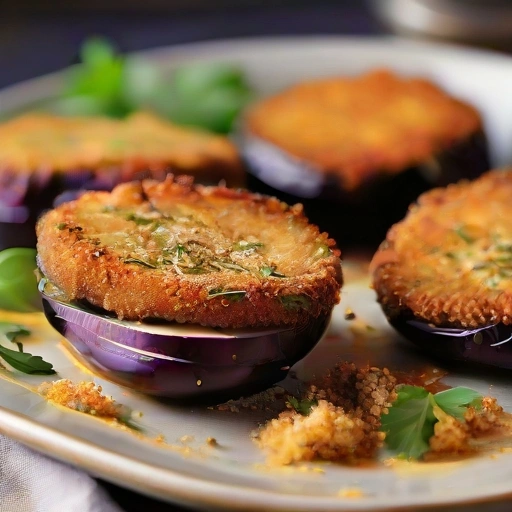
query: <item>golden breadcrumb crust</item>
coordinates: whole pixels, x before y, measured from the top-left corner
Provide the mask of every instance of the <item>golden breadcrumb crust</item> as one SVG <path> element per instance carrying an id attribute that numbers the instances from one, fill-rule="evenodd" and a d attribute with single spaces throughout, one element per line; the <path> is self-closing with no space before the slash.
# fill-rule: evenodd
<path id="1" fill-rule="evenodd" d="M 439 326 L 477 327 L 495 323 L 512 324 L 512 168 L 489 172 L 473 182 L 464 181 L 446 188 L 435 189 L 420 196 L 417 204 L 412 206 L 404 220 L 393 226 L 372 261 L 373 284 L 379 299 L 389 317 L 411 312 L 417 317 Z"/>
<path id="2" fill-rule="evenodd" d="M 479 114 L 475 108 L 454 98 L 427 79 L 401 77 L 383 69 L 358 76 L 322 79 L 300 83 L 258 103 L 246 115 L 247 132 L 277 146 L 320 172 L 335 176 L 341 187 L 350 192 L 377 174 L 395 174 L 414 165 L 425 163 L 443 151 L 483 131 L 482 122 Z"/>
<path id="3" fill-rule="evenodd" d="M 38 263 L 43 273 L 71 299 L 83 299 L 127 319 L 154 318 L 213 326 L 232 327 L 295 325 L 321 315 L 327 315 L 339 300 L 339 290 L 342 283 L 341 264 L 335 242 L 308 222 L 300 204 L 290 207 L 276 199 L 221 187 L 194 186 L 190 176 L 169 177 L 164 181 L 147 180 L 119 185 L 111 192 L 88 192 L 73 202 L 65 203 L 43 215 L 37 226 Z"/>
<path id="4" fill-rule="evenodd" d="M 161 178 L 168 172 L 193 174 L 198 181 L 216 184 L 223 178 L 231 187 L 244 185 L 244 173 L 237 151 L 231 142 L 225 137 L 212 134 L 195 129 L 178 126 L 145 112 L 138 112 L 123 120 L 112 119 L 104 117 L 61 117 L 39 113 L 31 113 L 12 119 L 0 125 L 0 174 L 40 174 L 44 176 L 54 173 L 68 173 L 79 170 L 91 170 L 105 174 L 107 181 L 109 175 L 116 174 L 119 182 L 137 178 L 141 174 L 146 177 Z"/>

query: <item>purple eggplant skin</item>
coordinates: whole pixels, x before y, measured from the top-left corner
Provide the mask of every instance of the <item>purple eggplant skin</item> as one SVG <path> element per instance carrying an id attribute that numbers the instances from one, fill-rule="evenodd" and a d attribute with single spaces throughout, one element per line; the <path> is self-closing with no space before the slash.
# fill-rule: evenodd
<path id="1" fill-rule="evenodd" d="M 292 157 L 277 147 L 254 136 L 241 134 L 235 138 L 249 171 L 248 188 L 256 192 L 275 196 L 289 204 L 302 203 L 309 220 L 336 240 L 341 247 L 362 246 L 375 249 L 385 237 L 388 229 L 405 216 L 409 206 L 422 193 L 434 187 L 445 186 L 463 179 L 475 179 L 491 167 L 487 138 L 484 132 L 479 131 L 467 139 L 458 143 L 436 155 L 427 163 L 414 165 L 394 175 L 377 172 L 372 180 L 362 184 L 357 190 L 347 192 L 342 189 L 337 176 L 319 173 L 299 160 Z"/>
<path id="2" fill-rule="evenodd" d="M 391 325 L 408 340 L 430 355 L 441 360 L 451 362 L 457 361 L 474 365 L 490 366 L 508 369 L 512 369 L 512 326 L 500 323 L 478 328 L 467 329 L 461 328 L 439 327 L 414 318 L 412 314 L 404 312 L 389 319 Z"/>
<path id="3" fill-rule="evenodd" d="M 309 321 L 297 328 L 276 329 L 247 336 L 226 338 L 212 337 L 196 337 L 157 335 L 145 331 L 126 328 L 105 315 L 88 310 L 71 309 L 43 293 L 42 298 L 45 315 L 52 326 L 70 342 L 78 357 L 102 377 L 142 393 L 177 400 L 189 399 L 198 400 L 237 398 L 242 395 L 261 391 L 285 378 L 290 367 L 305 356 L 321 339 L 330 320 L 330 315 Z"/>

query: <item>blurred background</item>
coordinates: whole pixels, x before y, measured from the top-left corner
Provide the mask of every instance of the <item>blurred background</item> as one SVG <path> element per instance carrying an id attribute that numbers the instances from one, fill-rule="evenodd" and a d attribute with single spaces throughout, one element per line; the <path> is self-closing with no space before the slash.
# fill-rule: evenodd
<path id="1" fill-rule="evenodd" d="M 67 66 L 76 60 L 80 44 L 87 37 L 93 35 L 105 36 L 115 42 L 121 52 L 128 52 L 152 47 L 206 40 L 267 35 L 306 34 L 378 34 L 384 30 L 373 14 L 370 5 L 360 0 L 317 1 L 313 0 L 216 0 L 212 2 L 205 0 L 148 0 L 144 1 L 98 0 L 63 2 L 48 0 L 23 0 L 16 2 L 0 0 L 0 87 Z"/>
<path id="2" fill-rule="evenodd" d="M 123 53 L 158 46 L 225 38 L 296 34 L 345 34 L 376 35 L 396 32 L 417 37 L 433 37 L 498 48 L 508 51 L 512 48 L 512 2 L 505 0 L 219 0 L 212 1 L 202 0 L 76 0 L 70 3 L 51 0 L 0 0 L 0 87 L 67 66 L 76 61 L 80 44 L 89 35 L 103 35 L 114 41 Z"/>
<path id="3" fill-rule="evenodd" d="M 512 1 L 504 0 L 217 0 L 213 2 L 205 0 L 76 0 L 70 3 L 51 0 L 0 0 L 0 87 L 64 67 L 76 61 L 79 44 L 90 35 L 103 35 L 113 40 L 122 52 L 200 40 L 268 35 L 305 34 L 383 34 L 396 32 L 411 36 L 432 37 L 485 46 L 507 51 L 512 48 Z"/>

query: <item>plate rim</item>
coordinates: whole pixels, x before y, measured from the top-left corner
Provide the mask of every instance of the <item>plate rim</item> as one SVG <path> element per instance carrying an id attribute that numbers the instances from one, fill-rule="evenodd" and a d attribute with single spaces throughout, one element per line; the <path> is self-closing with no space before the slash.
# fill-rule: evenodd
<path id="1" fill-rule="evenodd" d="M 408 511 L 413 507 L 417 509 L 455 505 L 460 506 L 486 504 L 512 498 L 512 491 L 499 493 L 485 493 L 463 500 L 456 496 L 441 498 L 434 501 L 423 500 L 413 505 L 405 503 L 400 504 L 389 503 L 382 499 L 377 505 L 374 501 L 370 504 L 363 498 L 345 500 L 341 497 L 331 496 L 327 497 L 274 492 L 244 485 L 230 485 L 192 476 L 182 474 L 175 470 L 143 462 L 107 449 L 73 435 L 60 432 L 56 429 L 39 423 L 25 415 L 0 406 L 0 433 L 52 458 L 87 471 L 91 475 L 170 503 L 220 510 L 260 511 L 263 506 L 269 511 L 282 512 L 293 510 L 297 512 L 360 512 L 369 509 L 380 512 Z M 156 473 L 148 486 L 147 472 Z M 81 460 L 80 466 L 76 464 L 77 453 Z M 67 411 L 71 413 L 82 414 L 75 411 Z M 116 468 L 113 472 L 108 468 Z"/>
<path id="2" fill-rule="evenodd" d="M 67 463 L 75 463 L 76 453 L 80 454 L 82 462 L 78 467 L 114 483 L 163 500 L 187 505 L 236 510 L 260 510 L 264 506 L 269 510 L 283 511 L 292 508 L 298 511 L 336 510 L 345 512 L 367 510 L 368 504 L 365 500 L 345 500 L 333 496 L 321 497 L 307 495 L 287 494 L 240 485 L 229 485 L 205 479 L 181 474 L 177 471 L 146 463 L 101 447 L 84 439 L 61 432 L 54 428 L 40 424 L 28 416 L 0 406 L 0 433 L 18 441 L 38 451 Z M 294 36 L 283 35 L 210 40 L 157 47 L 129 53 L 130 56 L 147 58 L 157 63 L 180 55 L 183 60 L 199 52 L 202 57 L 213 56 L 222 57 L 222 49 L 236 45 L 255 46 L 263 47 L 276 45 L 289 46 L 298 43 L 313 42 L 318 45 L 353 44 L 370 47 L 377 44 L 416 51 L 454 52 L 467 58 L 484 58 L 493 65 L 507 62 L 512 68 L 512 56 L 493 51 L 459 45 L 427 41 L 416 41 L 397 36 L 362 36 L 310 34 Z M 9 101 L 11 97 L 30 98 L 16 101 L 14 109 L 25 102 L 44 97 L 63 80 L 65 69 L 57 71 L 10 85 L 0 90 L 0 113 L 13 109 Z M 441 506 L 487 503 L 512 498 L 512 491 L 497 494 L 488 492 L 462 500 L 458 496 L 442 497 L 432 501 L 409 504 L 371 504 L 372 510 L 385 511 Z M 149 489 L 146 478 L 148 470 L 156 473 L 156 480 Z M 103 464 L 106 458 L 117 460 L 119 464 Z M 109 473 L 106 468 L 115 465 L 117 471 Z"/>

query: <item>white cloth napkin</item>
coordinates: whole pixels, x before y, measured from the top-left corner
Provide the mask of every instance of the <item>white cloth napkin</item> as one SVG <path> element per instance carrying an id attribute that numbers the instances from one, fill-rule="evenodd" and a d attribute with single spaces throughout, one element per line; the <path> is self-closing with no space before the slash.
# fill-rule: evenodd
<path id="1" fill-rule="evenodd" d="M 0 512 L 123 512 L 120 508 L 116 505 L 94 479 L 84 472 L 40 454 L 10 439 L 0 435 Z"/>

